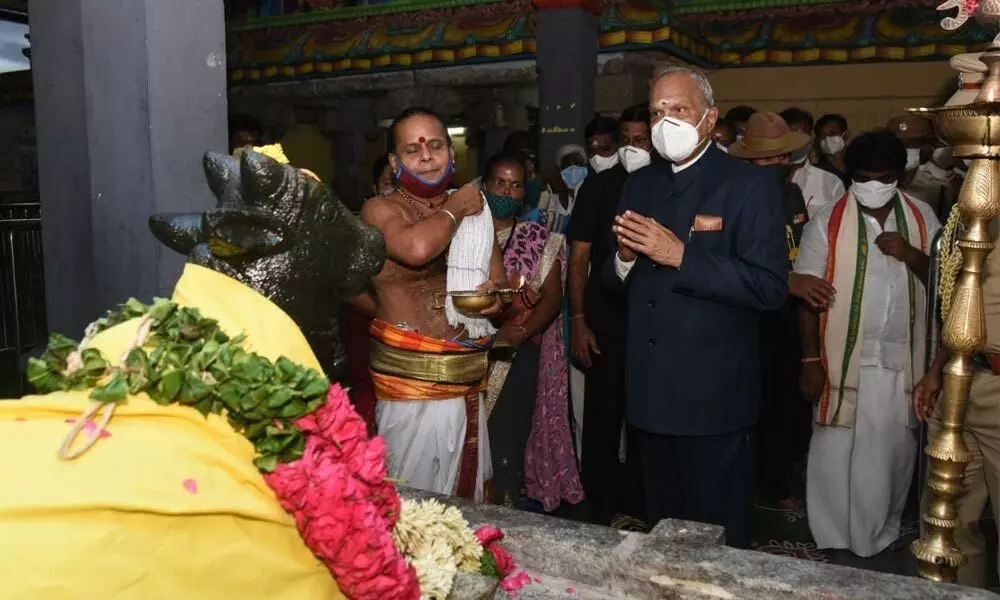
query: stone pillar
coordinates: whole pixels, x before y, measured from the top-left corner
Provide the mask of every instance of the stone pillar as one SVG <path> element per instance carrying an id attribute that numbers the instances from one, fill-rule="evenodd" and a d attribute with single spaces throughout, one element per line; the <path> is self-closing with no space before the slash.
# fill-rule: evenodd
<path id="1" fill-rule="evenodd" d="M 481 173 L 490 157 L 502 150 L 505 141 L 510 132 L 505 114 L 507 109 L 503 100 L 498 97 L 494 97 L 485 100 L 471 107 L 468 112 L 466 125 L 469 130 L 468 139 L 472 139 L 474 130 L 475 134 L 477 156 L 476 173 Z M 495 96 L 501 96 L 495 91 Z"/>
<path id="2" fill-rule="evenodd" d="M 346 99 L 342 107 L 328 113 L 321 126 L 333 141 L 333 155 L 335 163 L 335 175 L 332 184 L 333 191 L 345 205 L 353 210 L 359 210 L 364 199 L 371 195 L 371 179 L 367 157 L 368 141 L 374 139 L 378 132 L 378 128 L 371 99 L 366 96 Z"/>
<path id="3" fill-rule="evenodd" d="M 598 19 L 604 4 L 599 0 L 533 0 L 538 11 L 536 29 L 539 90 L 539 126 L 540 130 L 539 157 L 542 168 L 554 166 L 554 154 L 562 146 L 569 143 L 583 144 L 583 130 L 594 115 L 599 24 Z"/>
<path id="4" fill-rule="evenodd" d="M 30 15 L 47 310 L 50 329 L 79 337 L 87 323 L 132 295 L 146 301 L 170 292 L 185 259 L 161 246 L 148 230 L 147 218 L 155 212 L 203 210 L 215 204 L 204 178 L 201 163 L 203 151 L 227 149 L 225 56 L 223 2 L 215 0 L 105 2 L 101 0 L 33 0 Z"/>

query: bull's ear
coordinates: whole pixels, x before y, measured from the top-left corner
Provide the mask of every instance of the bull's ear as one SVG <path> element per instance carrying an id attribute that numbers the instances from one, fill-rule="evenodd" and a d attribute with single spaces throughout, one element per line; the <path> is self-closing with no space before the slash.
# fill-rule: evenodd
<path id="1" fill-rule="evenodd" d="M 213 193 L 217 198 L 221 198 L 224 191 L 229 185 L 238 180 L 240 173 L 240 167 L 239 162 L 235 157 L 215 152 L 208 152 L 204 155 L 203 164 L 208 184 Z"/>
<path id="2" fill-rule="evenodd" d="M 179 253 L 187 255 L 202 238 L 203 234 L 203 213 L 161 213 L 150 217 L 148 223 L 153 234 L 163 244 Z"/>
<path id="3" fill-rule="evenodd" d="M 248 151 L 242 154 L 240 162 L 240 178 L 243 195 L 244 203 L 252 204 L 254 200 L 265 200 L 270 199 L 282 189 L 286 176 L 286 167 L 270 158 L 257 153 Z"/>

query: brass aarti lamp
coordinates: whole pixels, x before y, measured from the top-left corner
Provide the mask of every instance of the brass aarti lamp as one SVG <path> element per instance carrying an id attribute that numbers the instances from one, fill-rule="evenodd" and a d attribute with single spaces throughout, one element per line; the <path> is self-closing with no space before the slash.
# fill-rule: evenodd
<path id="1" fill-rule="evenodd" d="M 944 368 L 944 382 L 939 409 L 942 425 L 940 433 L 928 442 L 925 452 L 929 460 L 928 486 L 933 496 L 921 516 L 925 526 L 923 536 L 912 544 L 912 552 L 919 561 L 918 570 L 921 576 L 932 580 L 956 582 L 958 569 L 968 561 L 955 542 L 954 531 L 959 525 L 957 501 L 963 494 L 963 477 L 971 456 L 962 436 L 970 390 L 975 371 L 971 357 L 985 346 L 986 338 L 982 278 L 984 263 L 994 244 L 989 229 L 990 222 L 1000 215 L 1000 46 L 996 42 L 979 58 L 989 69 L 978 97 L 972 104 L 911 111 L 931 120 L 939 137 L 952 147 L 954 156 L 972 160 L 957 202 L 964 221 L 964 229 L 955 243 L 963 258 L 962 267 L 955 282 L 953 299 L 942 329 L 942 342 L 952 352 Z"/>

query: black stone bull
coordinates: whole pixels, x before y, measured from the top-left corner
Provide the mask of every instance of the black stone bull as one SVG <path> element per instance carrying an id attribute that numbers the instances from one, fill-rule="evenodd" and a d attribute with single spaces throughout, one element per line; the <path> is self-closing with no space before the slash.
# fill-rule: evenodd
<path id="1" fill-rule="evenodd" d="M 150 226 L 157 239 L 174 250 L 188 256 L 190 262 L 215 270 L 248 285 L 278 305 L 298 323 L 330 379 L 343 380 L 346 376 L 346 351 L 340 335 L 339 319 L 344 301 L 366 290 L 372 277 L 381 270 L 385 256 L 384 241 L 379 231 L 364 224 L 339 201 L 325 185 L 307 173 L 251 151 L 238 158 L 211 152 L 205 154 L 204 165 L 208 183 L 219 203 L 215 209 L 202 213 L 161 214 L 150 217 Z"/>

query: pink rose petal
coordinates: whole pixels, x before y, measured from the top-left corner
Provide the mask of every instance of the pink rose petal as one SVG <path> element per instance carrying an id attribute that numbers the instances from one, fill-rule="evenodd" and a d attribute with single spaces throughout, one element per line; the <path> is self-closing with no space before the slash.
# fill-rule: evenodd
<path id="1" fill-rule="evenodd" d="M 197 494 L 198 488 L 198 482 L 194 479 L 189 478 L 184 480 L 183 480 L 182 484 L 187 491 L 192 494 Z"/>
<path id="2" fill-rule="evenodd" d="M 524 571 L 520 571 L 515 574 L 510 575 L 504 578 L 500 583 L 500 587 L 504 590 L 510 593 L 515 593 L 525 586 L 531 583 L 533 578 Z"/>

